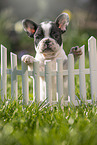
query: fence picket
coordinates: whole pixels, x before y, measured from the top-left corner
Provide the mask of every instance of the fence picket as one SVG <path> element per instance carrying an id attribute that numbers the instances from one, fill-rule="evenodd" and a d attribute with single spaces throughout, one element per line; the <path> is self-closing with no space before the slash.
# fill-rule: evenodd
<path id="1" fill-rule="evenodd" d="M 63 60 L 59 58 L 58 60 L 57 58 L 56 65 L 56 70 L 57 74 L 56 72 L 57 82 L 57 93 L 58 101 L 61 101 L 61 104 L 63 104 L 63 97 L 62 99 L 63 95 Z"/>
<path id="2" fill-rule="evenodd" d="M 40 73 L 39 66 L 39 62 L 37 61 L 36 60 L 33 64 L 34 75 L 33 76 L 33 88 L 34 92 L 33 90 L 34 101 L 35 99 L 37 103 L 38 102 L 40 101 L 40 77 L 39 79 L 40 74 L 39 71 Z"/>
<path id="3" fill-rule="evenodd" d="M 52 94 L 51 90 L 52 86 L 51 75 L 51 61 L 47 60 L 49 61 L 45 61 L 45 75 L 46 89 L 46 97 L 49 103 L 52 104 Z"/>
<path id="4" fill-rule="evenodd" d="M 69 54 L 68 57 L 68 95 L 70 98 L 70 102 L 74 104 L 75 104 L 75 87 L 74 74 L 74 58 L 72 54 Z"/>
<path id="5" fill-rule="evenodd" d="M 3 102 L 6 98 L 7 100 L 7 48 L 5 48 L 2 44 L 1 46 L 1 99 Z"/>
<path id="6" fill-rule="evenodd" d="M 79 61 L 79 76 L 80 90 L 80 98 L 84 101 L 86 101 L 86 87 L 85 74 L 85 46 L 83 46 L 81 47 L 83 54 L 80 56 Z"/>
<path id="7" fill-rule="evenodd" d="M 28 77 L 28 67 L 23 61 L 22 64 L 22 84 L 23 98 L 23 104 L 26 105 L 28 104 L 29 98 L 29 90 Z"/>
<path id="8" fill-rule="evenodd" d="M 96 63 L 97 58 L 96 45 L 96 40 L 93 36 L 89 38 L 91 39 L 88 40 L 88 45 L 89 57 L 90 71 L 90 79 L 91 89 L 91 93 L 92 101 L 97 101 L 97 63 L 96 65 L 97 61 Z"/>
<path id="9" fill-rule="evenodd" d="M 16 99 L 17 100 L 18 99 L 18 95 L 17 82 L 17 55 L 13 53 L 11 53 L 11 94 L 12 100 Z"/>

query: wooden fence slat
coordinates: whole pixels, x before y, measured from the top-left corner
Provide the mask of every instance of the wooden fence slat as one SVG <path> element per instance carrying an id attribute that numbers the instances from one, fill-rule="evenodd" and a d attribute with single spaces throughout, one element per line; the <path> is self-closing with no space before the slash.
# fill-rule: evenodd
<path id="1" fill-rule="evenodd" d="M 40 101 L 40 80 L 39 75 L 40 77 L 40 73 L 39 70 L 40 72 L 39 67 L 39 62 L 37 61 L 36 60 L 33 64 L 33 75 L 34 73 L 33 78 L 33 88 L 34 92 L 33 90 L 34 101 L 35 99 L 37 103 L 38 102 Z"/>
<path id="2" fill-rule="evenodd" d="M 90 79 L 91 89 L 91 93 L 92 101 L 97 101 L 97 60 L 96 62 L 97 58 L 96 45 L 96 40 L 93 36 L 89 38 L 91 39 L 88 40 L 88 45 L 89 57 L 90 71 Z"/>
<path id="3" fill-rule="evenodd" d="M 61 101 L 61 104 L 63 104 L 63 97 L 62 99 L 63 95 L 63 61 L 60 57 L 58 60 L 57 58 L 56 65 L 56 70 L 57 74 L 56 72 L 57 82 L 57 93 L 58 101 Z"/>
<path id="4" fill-rule="evenodd" d="M 83 46 L 81 47 L 83 54 L 80 56 L 79 61 L 79 76 L 80 90 L 80 98 L 84 101 L 86 101 L 86 86 L 85 73 L 85 46 Z"/>
<path id="5" fill-rule="evenodd" d="M 17 80 L 17 55 L 13 53 L 10 53 L 11 57 L 11 94 L 12 100 L 16 99 L 17 101 L 18 97 L 18 93 Z"/>
<path id="6" fill-rule="evenodd" d="M 74 56 L 71 54 L 69 54 L 68 57 L 68 95 L 70 98 L 70 102 L 74 104 L 75 104 L 75 87 L 74 74 Z"/>
<path id="7" fill-rule="evenodd" d="M 28 67 L 22 60 L 22 84 L 23 98 L 23 103 L 24 105 L 28 105 L 29 97 L 29 90 L 28 77 Z"/>
<path id="8" fill-rule="evenodd" d="M 7 48 L 5 48 L 2 44 L 1 46 L 1 99 L 3 102 L 6 98 L 7 100 Z"/>
<path id="9" fill-rule="evenodd" d="M 47 60 L 46 62 L 45 60 L 45 75 L 46 89 L 46 97 L 49 103 L 52 104 L 52 91 L 51 90 L 52 86 L 51 75 L 51 61 Z"/>

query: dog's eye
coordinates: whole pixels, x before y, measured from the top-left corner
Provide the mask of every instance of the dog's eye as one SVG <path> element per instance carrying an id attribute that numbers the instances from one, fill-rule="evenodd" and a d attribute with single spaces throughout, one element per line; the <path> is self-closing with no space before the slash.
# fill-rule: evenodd
<path id="1" fill-rule="evenodd" d="M 52 34 L 54 38 L 58 38 L 59 36 L 57 32 L 52 32 Z"/>
<path id="2" fill-rule="evenodd" d="M 54 31 L 51 32 L 52 35 L 55 35 L 58 34 Z"/>
<path id="3" fill-rule="evenodd" d="M 52 31 L 51 34 L 54 35 L 56 33 Z"/>

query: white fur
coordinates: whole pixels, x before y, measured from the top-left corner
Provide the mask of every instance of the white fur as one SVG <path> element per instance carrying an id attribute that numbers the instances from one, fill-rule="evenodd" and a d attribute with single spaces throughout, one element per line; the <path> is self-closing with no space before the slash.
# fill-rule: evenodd
<path id="1" fill-rule="evenodd" d="M 50 20 L 48 23 L 42 22 L 41 25 L 42 29 L 43 29 L 45 34 L 45 38 L 49 38 L 49 32 L 51 31 L 49 31 L 51 27 L 51 26 L 50 22 L 51 24 Z"/>

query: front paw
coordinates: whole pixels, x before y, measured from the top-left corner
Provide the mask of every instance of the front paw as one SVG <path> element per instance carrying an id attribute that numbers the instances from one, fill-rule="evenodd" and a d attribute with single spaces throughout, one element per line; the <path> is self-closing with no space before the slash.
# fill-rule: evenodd
<path id="1" fill-rule="evenodd" d="M 35 60 L 33 56 L 27 55 L 23 55 L 21 58 L 22 61 L 28 65 L 32 64 Z"/>
<path id="2" fill-rule="evenodd" d="M 70 53 L 71 53 L 76 57 L 80 57 L 78 56 L 82 55 L 82 49 L 78 47 L 80 46 L 75 46 L 77 47 L 72 47 L 70 51 Z"/>

